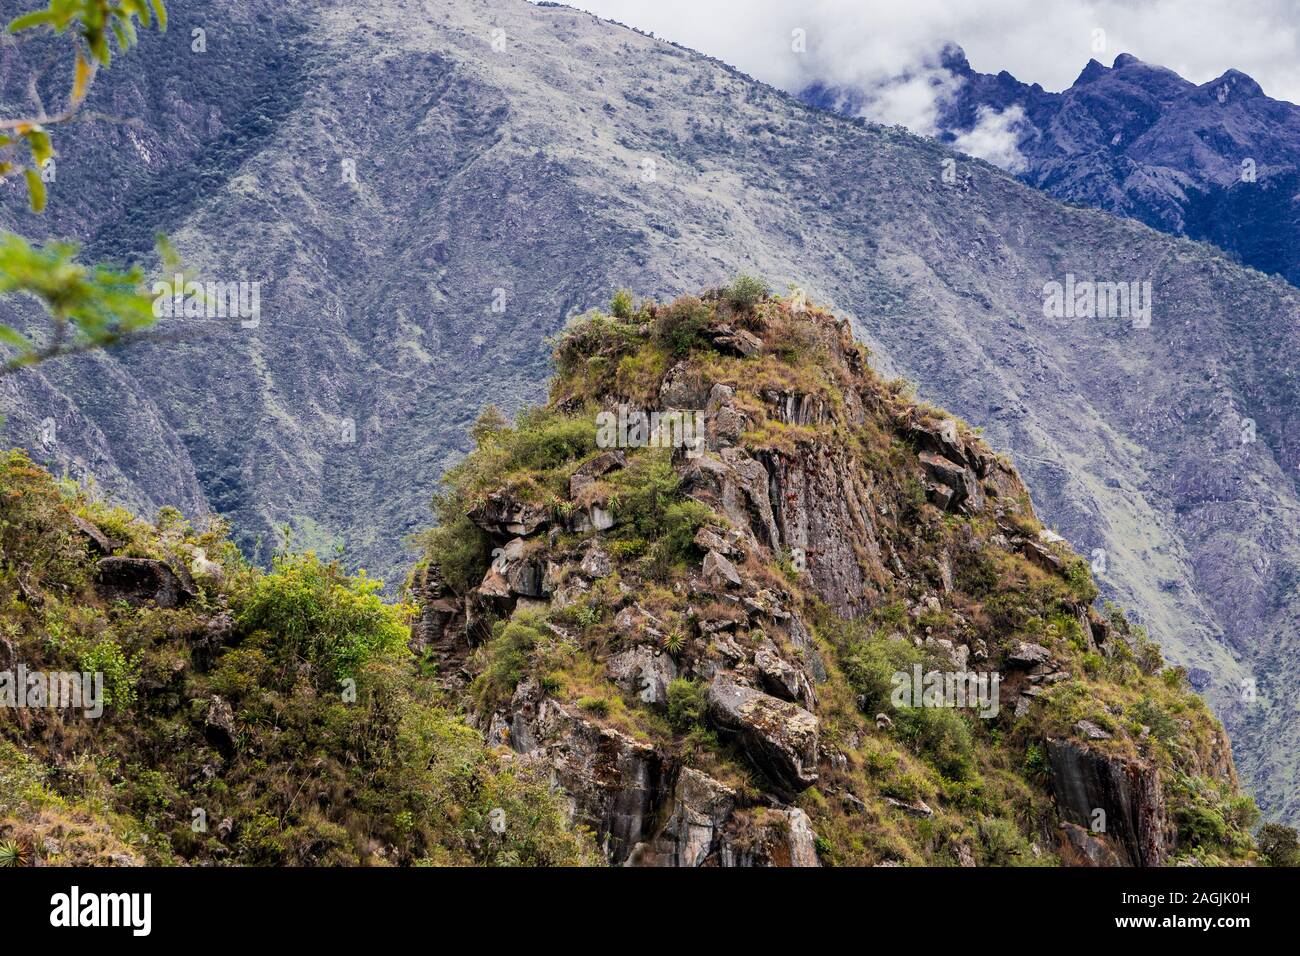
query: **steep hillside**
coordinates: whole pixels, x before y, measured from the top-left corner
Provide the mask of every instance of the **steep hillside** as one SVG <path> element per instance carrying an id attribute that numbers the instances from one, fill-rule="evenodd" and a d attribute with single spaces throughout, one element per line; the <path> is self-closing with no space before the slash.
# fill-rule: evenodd
<path id="1" fill-rule="evenodd" d="M 1117 612 L 1105 621 L 1090 606 L 1097 593 L 1086 564 L 1040 526 L 1018 475 L 966 426 L 875 376 L 846 324 L 815 308 L 762 299 L 754 282 L 661 306 L 619 294 L 614 315 L 588 315 L 559 336 L 550 402 L 509 424 L 490 411 L 475 425 L 476 451 L 450 472 L 415 585 L 421 608 L 412 643 L 450 689 L 462 691 L 488 739 L 549 770 L 611 862 L 639 865 L 1004 864 L 1158 865 L 1185 858 L 1221 862 L 1250 857 L 1255 805 L 1238 791 L 1227 739 L 1180 669 L 1163 667 L 1158 650 Z M 935 678 L 961 682 L 961 696 L 921 696 Z"/>
<path id="2" fill-rule="evenodd" d="M 633 274 L 644 292 L 666 298 L 748 270 L 837 306 L 885 369 L 919 383 L 922 394 L 987 427 L 991 443 L 1017 457 L 1043 519 L 1097 564 L 1102 589 L 1135 611 L 1173 660 L 1188 667 L 1235 735 L 1244 776 L 1272 815 L 1294 815 L 1300 728 L 1284 701 L 1296 669 L 1300 535 L 1296 290 L 1234 265 L 1212 249 L 1091 210 L 1067 208 L 988 165 L 957 158 L 935 143 L 812 110 L 714 61 L 572 10 L 521 2 L 293 2 L 200 0 L 176 4 L 167 40 L 113 66 L 105 112 L 141 122 L 80 124 L 60 139 L 60 176 L 85 177 L 86 199 L 62 212 L 56 183 L 52 229 L 90 243 L 97 255 L 145 255 L 156 227 L 171 233 L 186 260 L 212 279 L 261 281 L 261 322 L 171 321 L 183 341 L 70 361 L 0 379 L 3 437 L 61 473 L 95 475 L 103 487 L 143 512 L 171 503 L 197 519 L 207 508 L 228 518 L 244 551 L 266 562 L 288 524 L 298 545 L 346 546 L 349 559 L 396 583 L 414 555 L 402 547 L 440 475 L 470 449 L 465 433 L 487 398 L 511 411 L 541 396 L 548 363 L 539 342 Z M 1044 318 L 1044 283 L 1080 279 L 1152 283 L 1152 321 Z M 5 47 L 5 102 L 21 102 L 30 54 L 27 47 Z M 36 231 L 14 194 L 5 221 Z M 205 27 L 206 53 L 185 40 Z"/>
<path id="3" fill-rule="evenodd" d="M 491 752 L 415 670 L 407 647 L 409 606 L 383 604 L 374 582 L 308 556 L 282 555 L 268 574 L 246 564 L 218 524 L 197 532 L 172 511 L 151 526 L 57 482 L 18 452 L 0 460 L 0 865 L 377 865 L 413 863 L 517 865 L 588 863 L 598 859 L 587 835 L 570 829 L 544 778 Z"/>

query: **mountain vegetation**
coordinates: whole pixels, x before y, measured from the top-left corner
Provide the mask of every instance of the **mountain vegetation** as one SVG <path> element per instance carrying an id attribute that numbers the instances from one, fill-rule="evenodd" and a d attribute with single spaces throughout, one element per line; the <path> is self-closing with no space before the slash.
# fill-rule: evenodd
<path id="1" fill-rule="evenodd" d="M 1295 442 L 1300 344 L 1295 286 L 1236 263 L 1233 253 L 1054 197 L 936 142 L 809 107 L 712 59 L 567 7 L 510 0 L 429 3 L 416 18 L 403 2 L 188 0 L 170 5 L 167 33 L 149 35 L 95 79 L 94 112 L 115 121 L 71 123 L 53 138 L 58 171 L 41 217 L 29 212 L 26 184 L 6 179 L 0 223 L 42 249 L 54 237 L 80 242 L 84 261 L 151 270 L 159 231 L 200 278 L 261 284 L 261 321 L 173 317 L 153 327 L 161 340 L 79 354 L 0 376 L 0 439 L 60 477 L 88 483 L 150 521 L 169 506 L 200 526 L 221 515 L 243 556 L 265 569 L 286 546 L 333 556 L 388 582 L 391 601 L 415 559 L 427 501 L 474 446 L 473 426 L 487 396 L 508 420 L 545 400 L 550 367 L 543 341 L 627 282 L 663 302 L 746 271 L 835 306 L 882 375 L 915 381 L 920 395 L 985 428 L 989 444 L 1011 456 L 1033 490 L 1034 511 L 1094 566 L 1094 583 L 1157 640 L 1228 727 L 1243 782 L 1270 820 L 1296 820 L 1300 727 L 1288 702 L 1300 659 L 1300 446 Z M 1043 315 L 1044 285 L 1080 281 L 1152 283 L 1152 324 L 1143 329 L 1122 318 L 1066 319 Z M 37 38 L 0 46 L 0 94 L 25 114 L 31 80 L 45 103 L 62 103 L 72 72 L 66 49 Z M 0 301 L 0 323 L 37 342 L 50 317 L 39 304 L 13 295 Z M 690 348 L 694 316 L 673 329 L 675 348 Z M 767 426 L 774 448 L 792 440 L 790 427 Z"/>

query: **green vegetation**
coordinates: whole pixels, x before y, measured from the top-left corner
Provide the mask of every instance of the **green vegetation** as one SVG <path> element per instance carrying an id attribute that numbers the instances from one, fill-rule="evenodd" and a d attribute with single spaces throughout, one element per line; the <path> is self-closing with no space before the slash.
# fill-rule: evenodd
<path id="1" fill-rule="evenodd" d="M 35 670 L 104 670 L 108 705 L 99 720 L 55 709 L 26 711 L 25 721 L 0 724 L 0 840 L 8 860 L 100 864 L 112 862 L 286 864 L 442 864 L 543 865 L 594 862 L 590 838 L 569 826 L 544 777 L 516 763 L 501 762 L 418 669 L 406 645 L 410 606 L 383 602 L 378 582 L 307 554 L 281 554 L 266 573 L 245 563 L 218 524 L 198 532 L 165 513 L 153 527 L 57 483 L 16 451 L 0 461 L 0 647 Z M 105 601 L 94 587 L 95 556 L 75 520 L 89 521 L 122 542 L 117 554 L 148 557 L 185 569 L 201 547 L 214 566 L 195 580 L 196 597 L 179 609 Z M 230 705 L 234 742 L 226 753 L 214 744 L 208 718 L 217 698 Z M 498 835 L 487 819 L 494 809 L 505 810 L 506 830 Z M 501 637 L 504 644 L 523 644 L 517 625 Z"/>
<path id="2" fill-rule="evenodd" d="M 1250 837 L 1259 813 L 1231 782 L 1221 728 L 1146 634 L 1114 608 L 1099 616 L 1089 566 L 1058 544 L 1043 550 L 1028 494 L 1010 471 L 986 475 L 987 507 L 945 511 L 916 449 L 943 416 L 878 380 L 846 334 L 819 310 L 772 299 L 761 283 L 740 279 L 732 287 L 662 305 L 619 292 L 608 315 L 593 312 L 556 338 L 550 403 L 507 419 L 489 406 L 470 429 L 476 447 L 444 475 L 418 581 L 438 588 L 437 614 L 454 618 L 450 667 L 437 646 L 418 664 L 406 646 L 413 606 L 384 602 L 377 582 L 309 554 L 279 553 L 268 572 L 245 564 L 218 525 L 197 531 L 170 512 L 151 527 L 56 484 L 17 454 L 0 471 L 0 582 L 18 596 L 0 610 L 0 634 L 33 660 L 104 671 L 112 707 L 96 736 L 74 723 L 59 730 L 86 754 L 74 788 L 53 772 L 54 753 L 0 748 L 0 775 L 16 796 L 0 806 L 0 839 L 31 855 L 48 815 L 98 835 L 76 851 L 94 858 L 128 855 L 158 862 L 337 863 L 578 863 L 597 859 L 590 835 L 570 827 L 541 765 L 499 758 L 456 712 L 467 707 L 495 741 L 509 740 L 543 695 L 590 738 L 654 749 L 665 765 L 693 767 L 728 789 L 742 839 L 759 839 L 776 799 L 752 740 L 709 713 L 709 680 L 731 671 L 774 697 L 739 718 L 763 721 L 793 705 L 815 708 L 821 752 L 817 782 L 796 799 L 813 821 L 818 857 L 826 864 L 1044 865 L 1054 863 L 1053 740 L 1080 739 L 1081 720 L 1101 730 L 1080 742 L 1136 772 L 1158 774 L 1176 840 L 1171 855 L 1209 863 L 1248 863 L 1266 852 Z M 725 466 L 729 450 L 695 464 L 678 448 L 597 448 L 597 414 L 614 403 L 653 405 L 672 369 L 672 388 L 728 397 L 731 440 L 750 453 L 751 485 Z M 118 540 L 114 552 L 188 566 L 200 547 L 218 566 L 198 576 L 195 599 L 182 608 L 135 607 L 97 595 L 89 546 L 74 513 Z M 997 712 L 897 703 L 898 676 L 963 667 L 1008 678 Z M 832 584 L 809 570 L 809 554 L 766 546 L 765 506 L 808 517 L 817 548 L 838 548 Z M 1295 853 L 1284 831 L 1267 830 L 1270 861 Z M 795 423 L 786 395 L 817 411 L 817 425 Z M 1029 648 L 1052 666 L 1029 671 L 1011 652 Z M 513 821 L 501 835 L 486 825 L 497 807 Z M 738 322 L 761 336 L 727 340 Z M 194 807 L 216 827 L 192 829 Z"/>

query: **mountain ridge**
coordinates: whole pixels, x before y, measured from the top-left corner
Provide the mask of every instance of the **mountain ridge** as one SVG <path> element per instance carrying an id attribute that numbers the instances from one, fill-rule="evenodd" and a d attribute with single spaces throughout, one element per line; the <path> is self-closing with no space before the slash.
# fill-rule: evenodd
<path id="1" fill-rule="evenodd" d="M 960 47 L 950 43 L 938 54 L 937 66 L 952 82 L 935 84 L 936 136 L 957 149 L 982 128 L 997 132 L 998 162 L 1026 182 L 1058 198 L 1134 218 L 1162 231 L 1213 243 L 1248 265 L 1300 284 L 1300 260 L 1295 253 L 1300 227 L 1290 200 L 1300 186 L 1300 106 L 1270 98 L 1252 78 L 1233 68 L 1207 83 L 1194 84 L 1166 67 L 1148 64 L 1125 52 L 1116 56 L 1110 68 L 1092 58 L 1069 88 L 1057 93 L 1018 80 L 1006 71 L 988 75 L 974 70 Z M 806 103 L 852 115 L 862 110 L 871 92 L 814 84 L 799 94 Z"/>

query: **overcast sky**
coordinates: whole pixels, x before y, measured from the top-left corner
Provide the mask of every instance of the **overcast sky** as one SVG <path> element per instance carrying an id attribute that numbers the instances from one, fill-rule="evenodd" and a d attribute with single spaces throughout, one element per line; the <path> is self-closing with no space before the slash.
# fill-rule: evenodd
<path id="1" fill-rule="evenodd" d="M 995 73 L 1005 69 L 1024 82 L 1038 82 L 1054 92 L 1070 85 L 1091 57 L 1109 66 L 1119 53 L 1130 53 L 1147 62 L 1167 66 L 1198 84 L 1210 81 L 1232 67 L 1253 76 L 1270 96 L 1300 104 L 1300 0 L 887 0 L 566 0 L 573 5 L 675 41 L 721 59 L 762 80 L 792 91 L 815 79 L 862 86 L 931 64 L 945 41 L 961 44 L 976 71 Z M 892 120 L 913 126 L 925 124 L 915 113 L 916 104 L 903 102 Z M 791 52 L 793 30 L 804 30 L 807 53 Z"/>

